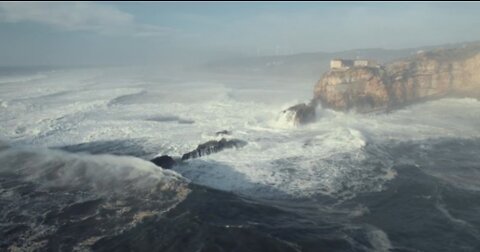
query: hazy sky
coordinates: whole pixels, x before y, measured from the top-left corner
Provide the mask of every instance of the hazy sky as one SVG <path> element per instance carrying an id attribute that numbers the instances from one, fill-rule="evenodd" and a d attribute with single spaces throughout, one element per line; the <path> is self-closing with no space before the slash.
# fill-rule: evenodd
<path id="1" fill-rule="evenodd" d="M 199 2 L 129 2 L 125 3 L 105 2 L 98 3 L 76 2 L 0 2 L 0 65 L 147 64 L 174 61 L 190 61 L 195 62 L 209 58 L 245 55 L 268 55 L 326 51 L 336 51 L 360 48 L 404 48 L 469 41 L 480 40 L 480 3 L 457 2 L 443 3 L 417 3 L 413 2 L 391 3 L 368 2 L 364 3 L 310 2 L 259 2 L 255 3 L 241 2 L 229 3 Z"/>

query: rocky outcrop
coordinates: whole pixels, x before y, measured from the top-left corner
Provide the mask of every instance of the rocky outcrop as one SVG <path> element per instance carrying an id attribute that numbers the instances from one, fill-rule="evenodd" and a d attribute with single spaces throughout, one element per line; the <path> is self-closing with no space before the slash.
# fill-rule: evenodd
<path id="1" fill-rule="evenodd" d="M 299 125 L 309 123 L 315 121 L 315 112 L 316 104 L 313 100 L 311 103 L 307 104 L 303 103 L 295 105 L 284 110 L 282 112 L 287 119 L 287 120 L 292 121 L 295 125 Z"/>
<path id="2" fill-rule="evenodd" d="M 224 138 L 223 137 L 220 141 L 212 140 L 200 145 L 194 150 L 190 152 L 186 153 L 182 156 L 182 160 L 186 160 L 196 158 L 214 153 L 230 148 L 240 148 L 248 144 L 244 141 L 236 139 L 232 139 L 228 140 Z"/>
<path id="3" fill-rule="evenodd" d="M 154 164 L 161 167 L 165 169 L 171 169 L 176 163 L 176 161 L 171 157 L 167 155 L 162 155 L 164 156 L 158 156 L 151 160 Z"/>
<path id="4" fill-rule="evenodd" d="M 234 148 L 240 148 L 248 144 L 245 141 L 237 139 L 232 139 L 228 140 L 224 138 L 218 141 L 214 140 L 209 141 L 205 143 L 198 145 L 196 149 L 182 155 L 181 160 L 177 157 L 173 158 L 171 156 L 165 155 L 156 157 L 151 160 L 150 161 L 156 165 L 161 167 L 165 169 L 171 169 L 174 165 L 181 164 L 185 160 L 197 158 L 219 152 L 225 149 Z M 225 130 L 226 131 L 220 131 L 220 133 L 225 134 L 230 134 L 230 132 Z"/>
<path id="5" fill-rule="evenodd" d="M 389 110 L 417 102 L 451 96 L 456 96 L 480 98 L 480 43 L 477 43 L 454 49 L 441 49 L 419 53 L 412 57 L 407 59 L 395 61 L 383 67 L 355 67 L 345 70 L 331 70 L 325 73 L 315 86 L 314 93 L 314 99 L 324 107 L 342 111 L 355 110 L 359 112 L 368 112 L 380 110 Z"/>
<path id="6" fill-rule="evenodd" d="M 215 133 L 216 136 L 227 135 L 231 135 L 232 133 L 231 131 L 225 130 L 221 130 L 223 131 L 219 131 Z"/>

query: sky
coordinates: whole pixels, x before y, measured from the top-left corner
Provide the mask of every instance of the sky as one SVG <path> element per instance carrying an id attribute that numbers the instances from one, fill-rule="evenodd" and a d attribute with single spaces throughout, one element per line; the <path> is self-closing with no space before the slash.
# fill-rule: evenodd
<path id="1" fill-rule="evenodd" d="M 0 66 L 49 65 L 116 65 L 159 64 L 173 62 L 197 63 L 219 58 L 292 54 L 310 52 L 331 52 L 354 49 L 369 48 L 399 49 L 480 40 L 480 2 L 279 2 L 0 2 Z"/>

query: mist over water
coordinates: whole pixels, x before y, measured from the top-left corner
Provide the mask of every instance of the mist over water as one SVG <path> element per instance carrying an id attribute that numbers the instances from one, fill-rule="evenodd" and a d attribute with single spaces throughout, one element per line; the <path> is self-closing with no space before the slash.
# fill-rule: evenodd
<path id="1" fill-rule="evenodd" d="M 371 252 L 456 251 L 480 251 L 480 102 L 477 95 L 480 51 L 478 28 L 480 7 L 478 3 L 206 3 L 121 3 L 117 2 L 41 3 L 0 2 L 0 251 L 367 251 Z M 348 59 L 352 67 L 330 67 L 331 59 Z M 376 64 L 355 68 L 353 59 L 375 60 Z M 361 106 L 369 107 L 376 112 L 363 113 Z M 385 105 L 388 111 L 374 110 Z"/>
<path id="2" fill-rule="evenodd" d="M 467 98 L 449 98 L 414 105 L 386 114 L 364 114 L 336 112 L 318 107 L 316 122 L 305 125 L 295 125 L 280 111 L 294 104 L 308 100 L 311 95 L 310 83 L 284 81 L 259 77 L 248 79 L 205 74 L 195 76 L 169 75 L 143 68 L 91 68 L 42 72 L 2 82 L 0 123 L 2 143 L 0 154 L 1 166 L 2 232 L 7 236 L 1 248 L 40 249 L 84 249 L 103 250 L 138 247 L 142 250 L 156 249 L 185 251 L 213 248 L 228 251 L 232 249 L 314 251 L 321 247 L 333 251 L 443 251 L 453 250 L 461 246 L 466 251 L 475 251 L 479 244 L 479 219 L 474 210 L 479 207 L 478 165 L 480 101 Z M 164 170 L 147 161 L 157 155 L 181 156 L 201 143 L 223 137 L 245 140 L 248 144 L 240 149 L 231 149 L 175 165 L 172 171 Z M 180 237 L 197 237 L 181 245 L 174 243 Z M 232 135 L 218 136 L 214 133 L 227 129 Z M 26 205 L 31 205 L 19 216 L 14 213 Z M 79 235 L 73 240 L 65 240 L 68 235 Z M 72 228 L 81 224 L 87 229 Z M 109 227 L 107 231 L 93 227 Z"/>

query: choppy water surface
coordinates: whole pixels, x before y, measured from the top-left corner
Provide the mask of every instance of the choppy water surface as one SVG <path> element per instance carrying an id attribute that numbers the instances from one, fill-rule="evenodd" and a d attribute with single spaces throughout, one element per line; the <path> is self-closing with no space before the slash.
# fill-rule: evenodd
<path id="1" fill-rule="evenodd" d="M 128 69 L 83 69 L 42 72 L 0 79 L 0 214 L 1 250 L 20 250 L 173 251 L 479 251 L 480 244 L 480 102 L 473 99 L 444 99 L 416 105 L 387 114 L 370 114 L 340 113 L 317 108 L 317 122 L 297 128 L 279 113 L 282 109 L 311 97 L 312 83 L 233 78 L 189 78 Z M 241 149 L 231 149 L 182 163 L 171 171 L 163 170 L 147 161 L 157 155 L 181 156 L 201 143 L 220 138 L 214 133 L 223 129 L 233 133 L 229 136 L 249 143 Z"/>

